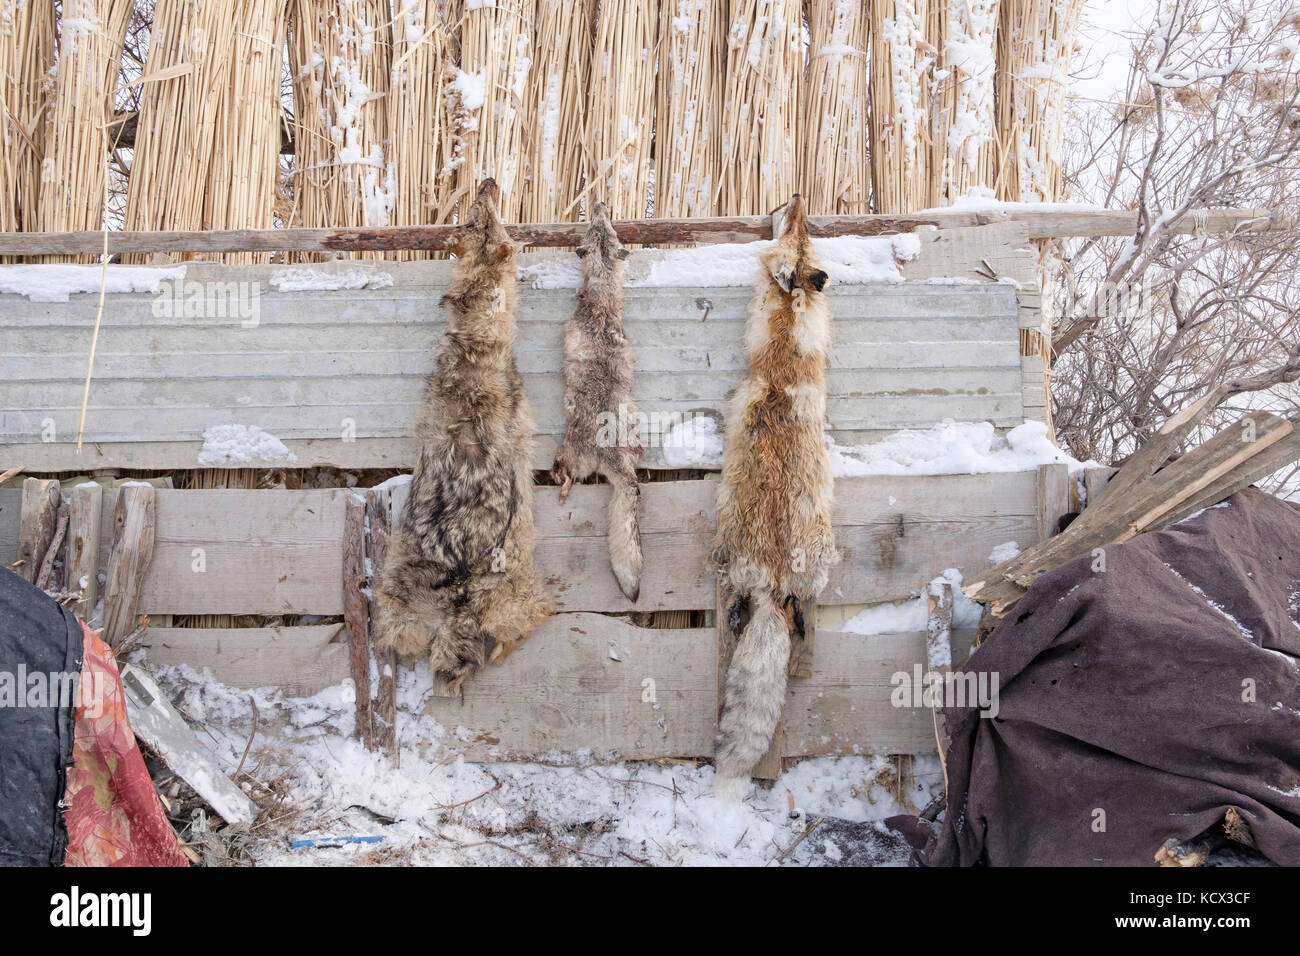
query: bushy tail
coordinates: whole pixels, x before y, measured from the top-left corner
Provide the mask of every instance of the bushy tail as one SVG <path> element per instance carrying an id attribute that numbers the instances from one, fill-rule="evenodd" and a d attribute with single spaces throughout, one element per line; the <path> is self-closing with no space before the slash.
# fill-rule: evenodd
<path id="1" fill-rule="evenodd" d="M 638 599 L 643 565 L 643 557 L 640 538 L 638 511 L 640 492 L 635 480 L 613 477 L 608 510 L 608 543 L 612 568 L 621 590 L 633 603 Z"/>
<path id="2" fill-rule="evenodd" d="M 769 593 L 753 595 L 751 602 L 751 616 L 735 650 L 726 678 L 724 705 L 715 746 L 715 790 L 722 798 L 735 799 L 741 796 L 752 771 L 767 749 L 780 718 L 784 703 L 790 643 L 787 620 Z"/>

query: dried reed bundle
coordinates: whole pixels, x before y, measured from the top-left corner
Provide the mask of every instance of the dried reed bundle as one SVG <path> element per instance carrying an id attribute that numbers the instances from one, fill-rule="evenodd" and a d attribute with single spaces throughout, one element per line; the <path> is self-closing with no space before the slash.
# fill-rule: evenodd
<path id="1" fill-rule="evenodd" d="M 867 45 L 867 17 L 863 0 L 816 0 L 807 4 L 808 28 L 810 37 L 808 71 L 801 111 L 799 186 L 811 214 L 864 214 L 869 212 L 870 172 L 868 140 Z"/>
<path id="2" fill-rule="evenodd" d="M 44 134 L 45 156 L 36 229 L 44 231 L 93 230 L 104 226 L 106 178 L 112 134 L 109 129 L 123 43 L 133 4 L 132 0 L 64 0 L 61 10 L 56 68 L 51 106 L 45 113 Z M 50 257 L 53 261 L 94 261 L 94 256 Z"/>
<path id="3" fill-rule="evenodd" d="M 398 0 L 393 23 L 393 54 L 388 100 L 390 160 L 394 177 L 392 220 L 393 225 L 418 225 L 450 222 L 454 205 L 454 174 L 448 165 L 452 157 L 447 98 L 449 73 L 455 56 L 452 30 L 440 0 Z M 398 259 L 431 258 L 429 253 L 406 251 L 395 254 Z"/>
<path id="4" fill-rule="evenodd" d="M 1069 64 L 1082 7 L 1082 0 L 1002 0 L 998 22 L 996 92 L 997 144 L 1001 160 L 996 185 L 997 198 L 1012 201 L 1057 201 L 1061 188 L 1060 150 Z"/>
<path id="5" fill-rule="evenodd" d="M 451 110 L 456 131 L 450 164 L 454 169 L 456 203 L 467 206 L 479 182 L 488 177 L 495 178 L 501 190 L 501 215 L 507 220 L 518 220 L 522 209 L 528 145 L 526 137 L 533 124 L 524 111 L 523 98 L 532 76 L 532 42 L 537 0 L 466 0 L 459 22 L 459 65 L 450 84 Z"/>
<path id="6" fill-rule="evenodd" d="M 931 167 L 939 178 L 940 203 L 946 205 L 974 190 L 991 195 L 996 176 L 996 160 L 994 96 L 996 44 L 999 0 L 950 0 L 947 8 L 937 8 L 941 70 L 937 71 L 938 123 L 932 143 Z"/>
<path id="7" fill-rule="evenodd" d="M 521 219 L 531 222 L 553 222 L 577 219 L 581 211 L 572 204 L 581 191 L 586 178 L 584 140 L 586 133 L 586 87 L 590 68 L 592 41 L 590 22 L 585 15 L 575 15 L 574 4 L 565 0 L 537 0 L 534 39 L 535 62 L 524 96 L 526 120 L 530 128 L 525 138 L 529 146 L 526 190 L 522 198 Z"/>
<path id="8" fill-rule="evenodd" d="M 0 141 L 0 231 L 37 230 L 36 214 L 39 204 L 45 128 L 41 119 L 50 97 L 50 73 L 55 57 L 55 6 L 43 0 L 5 0 L 0 7 Z"/>
<path id="9" fill-rule="evenodd" d="M 648 214 L 654 129 L 655 72 L 658 58 L 659 0 L 602 0 L 597 11 L 587 106 L 589 180 L 585 197 L 588 205 L 601 200 L 609 205 L 613 218 L 643 218 Z"/>
<path id="10" fill-rule="evenodd" d="M 706 217 L 716 215 L 715 192 L 721 176 L 722 95 L 728 21 L 727 0 L 662 0 L 660 28 L 660 56 L 656 99 L 655 168 L 655 214 L 660 217 Z"/>
<path id="11" fill-rule="evenodd" d="M 788 200 L 793 192 L 800 191 L 797 128 L 804 69 L 802 9 L 795 0 L 730 0 L 723 101 L 722 175 L 718 189 L 718 208 L 723 215 L 765 214 Z"/>
<path id="12" fill-rule="evenodd" d="M 931 14 L 932 0 L 884 0 L 870 5 L 870 98 L 871 160 L 874 212 L 897 215 L 937 204 L 938 192 L 930 171 L 931 113 L 931 93 L 936 55 L 937 21 Z"/>
<path id="13" fill-rule="evenodd" d="M 294 137 L 294 207 L 289 224 L 309 227 L 386 226 L 392 222 L 394 171 L 384 149 L 390 132 L 387 99 L 392 63 L 392 38 L 387 0 L 289 0 L 291 31 L 289 50 L 295 102 Z"/>
<path id="14" fill-rule="evenodd" d="M 281 64 L 285 38 L 285 0 L 161 0 L 157 0 L 142 97 L 126 211 L 127 229 L 200 229 L 270 228 L 275 200 L 278 170 Z M 266 254 L 231 254 L 226 262 L 265 261 Z"/>

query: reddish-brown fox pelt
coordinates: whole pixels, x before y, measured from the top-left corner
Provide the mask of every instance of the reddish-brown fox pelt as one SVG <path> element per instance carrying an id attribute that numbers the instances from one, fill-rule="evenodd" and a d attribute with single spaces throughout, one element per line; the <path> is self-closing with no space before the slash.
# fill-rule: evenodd
<path id="1" fill-rule="evenodd" d="M 407 656 L 427 655 L 433 670 L 455 689 L 489 659 L 499 663 L 555 610 L 543 592 L 533 564 L 534 534 L 531 463 L 533 423 L 513 357 L 516 249 L 497 216 L 498 186 L 489 179 L 483 183 L 456 237 L 456 268 L 444 302 L 447 327 L 416 426 L 419 453 L 407 502 L 394 532 L 378 589 L 377 644 Z"/>
<path id="2" fill-rule="evenodd" d="M 574 314 L 568 324 L 564 341 L 565 409 L 567 428 L 551 469 L 563 503 L 572 485 L 598 471 L 611 485 L 608 513 L 608 543 L 612 570 L 621 589 L 631 602 L 638 600 L 643 561 L 637 513 L 640 492 L 635 469 L 643 454 L 639 431 L 639 417 L 631 396 L 634 361 L 623 326 L 623 281 L 628 250 L 622 246 L 611 223 L 607 205 L 598 202 L 583 242 L 577 249 L 584 281 Z M 618 422 L 620 427 L 610 430 L 607 422 Z"/>
<path id="3" fill-rule="evenodd" d="M 746 605 L 750 613 L 729 667 L 715 753 L 716 786 L 721 794 L 737 796 L 770 743 L 783 706 L 792 629 L 802 630 L 801 606 L 810 603 L 826 585 L 829 568 L 838 561 L 830 520 L 833 480 L 823 435 L 826 400 L 825 373 L 830 337 L 830 308 L 824 291 L 827 279 L 809 240 L 803 202 L 797 195 L 788 203 L 783 236 L 760 257 L 761 271 L 744 333 L 749 372 L 731 400 L 727 416 L 724 464 L 717 500 L 718 530 L 713 555 L 736 597 L 729 617 L 736 628 Z"/>

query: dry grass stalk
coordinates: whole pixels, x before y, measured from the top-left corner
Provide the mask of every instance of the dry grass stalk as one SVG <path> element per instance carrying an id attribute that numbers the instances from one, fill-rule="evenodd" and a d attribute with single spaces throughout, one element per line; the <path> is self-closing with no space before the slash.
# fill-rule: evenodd
<path id="1" fill-rule="evenodd" d="M 996 85 L 997 140 L 1000 174 L 995 185 L 997 198 L 1009 201 L 1056 201 L 1060 198 L 1061 184 L 1060 150 L 1070 58 L 1082 8 L 1082 0 L 1063 0 L 1059 3 L 1042 0 L 1002 0 L 999 12 Z"/>
<path id="2" fill-rule="evenodd" d="M 395 177 L 391 218 L 393 225 L 419 225 L 451 222 L 453 204 L 447 200 L 453 192 L 453 171 L 447 168 L 453 143 L 449 134 L 448 92 L 447 81 L 454 54 L 452 31 L 440 0 L 399 0 L 393 23 L 393 54 L 388 100 L 390 157 Z M 394 254 L 400 259 L 431 258 L 429 253 L 406 251 Z"/>
<path id="3" fill-rule="evenodd" d="M 590 23 L 586 16 L 576 14 L 569 0 L 537 0 L 533 48 L 535 60 L 524 96 L 525 116 L 530 128 L 526 138 L 528 145 L 527 184 L 522 201 L 521 218 L 529 222 L 575 221 L 581 212 L 571 204 L 581 191 L 586 178 L 585 138 L 586 134 L 586 84 L 589 76 L 592 42 Z"/>
<path id="4" fill-rule="evenodd" d="M 61 11 L 56 69 L 50 106 L 45 115 L 43 139 L 45 151 L 40 199 L 35 228 L 44 231 L 91 230 L 103 228 L 108 153 L 112 145 L 107 125 L 111 118 L 123 44 L 133 0 L 64 0 Z M 95 261 L 93 256 L 55 256 L 48 261 Z"/>
<path id="5" fill-rule="evenodd" d="M 597 15 L 589 85 L 587 123 L 588 127 L 587 146 L 590 181 L 584 198 L 588 206 L 601 200 L 609 205 L 613 218 L 643 218 L 648 214 L 654 129 L 655 74 L 658 57 L 659 0 L 602 0 Z"/>
<path id="6" fill-rule="evenodd" d="M 55 6 L 43 0 L 8 0 L 0 6 L 0 160 L 0 231 L 35 230 L 39 204 L 45 125 L 41 120 L 51 96 L 50 72 L 55 56 Z"/>
<path id="7" fill-rule="evenodd" d="M 933 0 L 884 0 L 870 5 L 870 61 L 871 159 L 874 211 L 878 213 L 900 214 L 937 205 L 938 190 L 931 172 L 931 94 L 937 50 L 937 18 L 931 14 Z"/>
<path id="8" fill-rule="evenodd" d="M 707 217 L 717 215 L 714 197 L 722 172 L 722 79 L 725 68 L 728 0 L 662 0 L 660 27 L 660 56 L 655 111 L 656 115 L 655 176 L 656 195 L 655 214 L 659 217 Z"/>
<path id="9" fill-rule="evenodd" d="M 500 212 L 506 221 L 518 220 L 522 209 L 529 133 L 534 123 L 525 114 L 523 97 L 532 79 L 533 31 L 537 0 L 466 0 L 459 22 L 459 65 L 450 84 L 450 102 L 455 130 L 450 164 L 454 169 L 454 195 L 458 206 L 467 207 L 478 184 L 487 177 L 495 178 L 501 190 Z"/>
<path id="10" fill-rule="evenodd" d="M 718 188 L 718 208 L 729 215 L 765 214 L 787 201 L 792 193 L 800 191 L 797 128 L 804 69 L 802 8 L 793 0 L 731 0 L 723 97 L 722 177 Z"/>
<path id="11" fill-rule="evenodd" d="M 289 0 L 291 28 L 289 50 L 295 102 L 294 135 L 294 208 L 288 225 L 312 227 L 384 226 L 391 225 L 395 174 L 384 147 L 390 131 L 387 100 L 392 62 L 392 34 L 387 0 Z"/>
<path id="12" fill-rule="evenodd" d="M 803 105 L 799 114 L 800 159 L 799 186 L 811 214 L 863 214 L 870 211 L 870 173 L 868 140 L 867 45 L 868 22 L 864 0 L 826 0 L 808 3 L 809 58 Z"/>
<path id="13" fill-rule="evenodd" d="M 286 20 L 286 0 L 245 0 L 237 5 L 229 0 L 156 0 L 126 209 L 126 229 L 200 229 L 270 228 L 276 196 L 280 134 L 280 82 Z M 235 262 L 265 261 L 265 254 L 231 254 L 225 260 Z"/>
<path id="14" fill-rule="evenodd" d="M 936 110 L 937 128 L 933 131 L 931 164 L 935 175 L 939 177 L 940 204 L 947 205 L 975 190 L 979 193 L 991 195 L 997 173 L 994 97 L 996 48 L 999 0 L 949 0 L 948 6 L 936 8 L 941 67 L 936 92 L 939 102 Z"/>

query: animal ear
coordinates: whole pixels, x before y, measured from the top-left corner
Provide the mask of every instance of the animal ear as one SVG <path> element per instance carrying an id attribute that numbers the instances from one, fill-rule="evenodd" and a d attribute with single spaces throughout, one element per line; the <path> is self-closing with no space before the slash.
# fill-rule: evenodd
<path id="1" fill-rule="evenodd" d="M 615 253 L 615 258 L 622 260 L 627 259 L 630 255 L 630 250 L 623 248 L 619 248 Z"/>
<path id="2" fill-rule="evenodd" d="M 826 272 L 818 270 L 813 272 L 809 276 L 809 281 L 815 290 L 819 292 L 823 290 L 828 280 L 828 276 Z"/>

